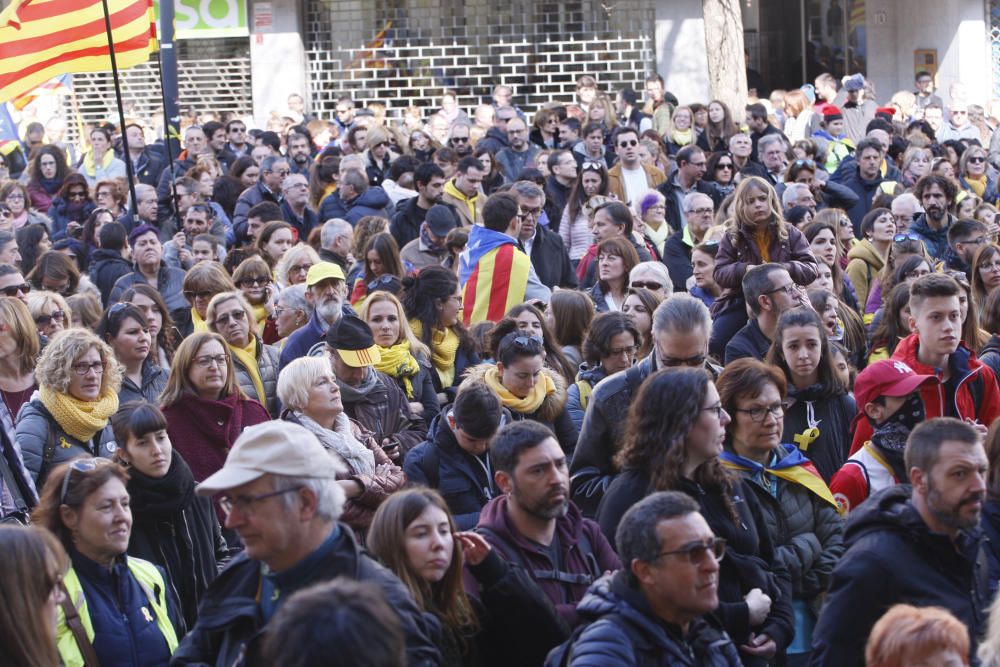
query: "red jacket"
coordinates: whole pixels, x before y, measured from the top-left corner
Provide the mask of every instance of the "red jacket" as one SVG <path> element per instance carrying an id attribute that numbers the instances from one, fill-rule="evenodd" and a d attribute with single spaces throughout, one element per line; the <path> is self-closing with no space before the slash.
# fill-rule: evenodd
<path id="1" fill-rule="evenodd" d="M 990 368 L 978 360 L 963 342 L 949 358 L 949 365 L 952 376 L 960 378 L 957 391 L 953 397 L 946 396 L 947 391 L 936 369 L 920 363 L 917 359 L 919 340 L 918 334 L 910 334 L 897 347 L 892 357 L 905 363 L 917 373 L 937 376 L 939 380 L 926 382 L 919 390 L 924 404 L 926 419 L 948 416 L 956 416 L 964 420 L 974 420 L 988 427 L 1000 414 L 1000 390 L 995 376 Z M 868 419 L 859 419 L 857 423 L 852 442 L 851 453 L 855 453 L 872 436 L 872 428 Z M 858 405 L 859 411 L 863 411 L 864 406 Z"/>

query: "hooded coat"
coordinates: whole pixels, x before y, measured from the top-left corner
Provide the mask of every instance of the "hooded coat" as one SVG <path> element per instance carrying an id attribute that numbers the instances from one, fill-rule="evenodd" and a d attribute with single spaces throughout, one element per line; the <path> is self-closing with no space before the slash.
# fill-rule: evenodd
<path id="1" fill-rule="evenodd" d="M 846 269 L 846 273 L 855 290 L 859 304 L 866 304 L 874 281 L 885 264 L 884 258 L 879 253 L 870 240 L 864 239 L 853 245 L 848 253 L 849 262 Z"/>

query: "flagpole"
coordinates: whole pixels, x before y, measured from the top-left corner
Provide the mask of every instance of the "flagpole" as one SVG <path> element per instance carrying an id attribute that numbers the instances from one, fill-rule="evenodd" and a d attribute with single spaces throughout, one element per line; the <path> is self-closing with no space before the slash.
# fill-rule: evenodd
<path id="1" fill-rule="evenodd" d="M 177 62 L 174 26 L 174 9 L 173 0 L 160 3 L 160 19 L 158 28 L 159 46 L 157 50 L 157 58 L 160 81 L 164 138 L 171 182 L 170 198 L 173 203 L 173 210 L 178 211 L 179 199 L 176 194 L 176 173 L 174 163 L 174 153 L 180 154 L 179 132 L 180 116 L 178 101 Z"/>
<path id="2" fill-rule="evenodd" d="M 113 77 L 116 100 L 119 116 L 121 137 L 123 149 L 123 155 L 127 172 L 127 177 L 131 203 L 130 212 L 134 217 L 137 213 L 137 199 L 134 180 L 134 170 L 128 144 L 123 104 L 122 99 L 110 16 L 108 0 L 102 0 L 107 38 Z"/>

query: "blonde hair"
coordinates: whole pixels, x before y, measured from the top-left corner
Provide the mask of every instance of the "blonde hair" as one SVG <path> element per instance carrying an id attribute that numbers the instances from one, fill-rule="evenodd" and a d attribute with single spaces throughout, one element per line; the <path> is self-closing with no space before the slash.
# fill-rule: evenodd
<path id="1" fill-rule="evenodd" d="M 99 298 L 89 292 L 80 292 L 68 296 L 65 300 L 71 312 L 68 315 L 71 321 L 74 316 L 78 317 L 82 326 L 88 329 L 94 330 L 98 325 L 102 317 L 102 308 Z"/>
<path id="2" fill-rule="evenodd" d="M 315 249 L 311 246 L 303 242 L 299 242 L 288 250 L 276 266 L 275 271 L 276 281 L 280 286 L 285 287 L 290 286 L 287 274 L 289 268 L 293 266 L 301 259 L 305 258 L 311 260 L 313 264 L 319 263 L 321 260 Z"/>
<path id="3" fill-rule="evenodd" d="M 740 244 L 740 229 L 745 228 L 753 229 L 755 225 L 748 215 L 747 200 L 753 191 L 765 193 L 768 198 L 768 202 L 771 213 L 771 221 L 767 226 L 774 226 L 774 230 L 778 239 L 785 241 L 788 237 L 787 224 L 783 217 L 781 204 L 774 189 L 764 179 L 754 176 L 750 176 L 741 181 L 734 193 L 734 216 L 726 221 L 727 234 L 734 245 Z"/>
<path id="4" fill-rule="evenodd" d="M 415 356 L 421 355 L 426 359 L 430 359 L 430 349 L 416 337 L 411 328 L 403 306 L 396 296 L 386 291 L 378 290 L 369 295 L 362 305 L 359 314 L 360 319 L 367 324 L 370 310 L 375 303 L 384 302 L 391 302 L 396 309 L 400 330 L 396 345 L 403 340 L 409 341 L 411 354 Z"/>
<path id="5" fill-rule="evenodd" d="M 18 369 L 23 375 L 34 371 L 40 351 L 40 344 L 37 328 L 27 306 L 18 299 L 13 297 L 2 297 L 0 301 L 0 321 L 9 327 L 10 333 L 16 344 L 16 353 L 19 362 Z"/>
<path id="6" fill-rule="evenodd" d="M 44 349 L 35 369 L 35 376 L 39 386 L 44 386 L 64 395 L 68 391 L 72 366 L 84 354 L 92 348 L 98 350 L 103 366 L 101 392 L 112 391 L 117 392 L 121 386 L 122 370 L 110 346 L 93 333 L 83 328 L 68 328 L 55 334 Z"/>
<path id="7" fill-rule="evenodd" d="M 198 395 L 198 391 L 190 381 L 189 372 L 195 358 L 203 346 L 212 340 L 219 343 L 226 358 L 227 374 L 225 386 L 222 391 L 222 396 L 227 397 L 238 393 L 241 397 L 245 397 L 238 385 L 229 347 L 224 339 L 219 334 L 212 332 L 202 332 L 193 334 L 183 340 L 175 352 L 166 386 L 160 396 L 160 408 L 168 407 L 179 401 L 186 394 Z"/>
<path id="8" fill-rule="evenodd" d="M 48 306 L 53 303 L 61 310 L 65 313 L 64 321 L 67 325 L 71 323 L 72 319 L 72 311 L 64 297 L 58 293 L 50 291 L 40 290 L 33 290 L 26 295 L 26 304 L 33 320 L 44 315 L 43 310 Z"/>
<path id="9" fill-rule="evenodd" d="M 308 404 L 310 391 L 317 380 L 326 373 L 336 376 L 327 357 L 313 357 L 307 356 L 294 359 L 286 367 L 281 370 L 277 380 L 277 395 L 283 406 L 290 409 L 300 411 Z"/>
<path id="10" fill-rule="evenodd" d="M 213 296 L 207 307 L 205 321 L 208 326 L 210 331 L 218 333 L 215 324 L 215 314 L 220 304 L 230 300 L 236 300 L 245 312 L 249 327 L 249 335 L 254 336 L 259 335 L 253 309 L 245 297 L 238 291 L 228 291 L 219 293 Z"/>

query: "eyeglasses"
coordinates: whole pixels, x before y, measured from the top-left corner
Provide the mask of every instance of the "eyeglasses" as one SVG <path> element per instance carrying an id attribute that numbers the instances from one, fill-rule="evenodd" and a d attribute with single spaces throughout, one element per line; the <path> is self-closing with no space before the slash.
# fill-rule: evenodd
<path id="1" fill-rule="evenodd" d="M 799 291 L 800 287 L 793 282 L 773 289 L 764 293 L 766 295 L 770 295 L 779 292 L 784 292 L 786 295 L 794 297 Z"/>
<path id="2" fill-rule="evenodd" d="M 24 201 L 25 199 L 24 195 L 20 193 L 10 193 L 6 198 L 7 200 Z"/>
<path id="3" fill-rule="evenodd" d="M 96 458 L 83 458 L 72 461 L 68 466 L 61 488 L 60 499 L 60 505 L 65 504 L 66 496 L 68 489 L 70 477 L 74 471 L 83 472 L 88 472 L 104 465 L 112 465 L 113 463 L 108 459 L 98 457 Z"/>
<path id="4" fill-rule="evenodd" d="M 95 375 L 100 376 L 104 373 L 104 362 L 100 361 L 89 363 L 76 363 L 71 366 L 72 371 L 78 376 L 83 377 L 92 371 Z"/>
<path id="5" fill-rule="evenodd" d="M 273 173 L 278 175 L 282 177 L 286 177 L 287 176 L 291 173 L 290 170 L 285 169 L 287 170 L 271 170 L 270 173 Z"/>
<path id="6" fill-rule="evenodd" d="M 715 413 L 717 420 L 718 418 L 721 422 L 722 416 L 725 411 L 721 403 L 721 402 L 715 405 L 703 408 L 701 408 L 701 411 L 711 411 Z"/>
<path id="7" fill-rule="evenodd" d="M 733 169 L 733 164 L 731 163 L 719 163 L 715 166 L 716 170 L 720 170 L 724 169 L 731 170 Z"/>
<path id="8" fill-rule="evenodd" d="M 287 273 L 307 273 L 310 268 L 311 268 L 312 264 L 311 263 L 307 264 L 301 264 L 290 266 Z"/>
<path id="9" fill-rule="evenodd" d="M 608 350 L 607 357 L 615 357 L 619 356 L 626 355 L 630 357 L 635 354 L 638 349 L 638 346 L 632 345 L 618 348 L 613 348 Z"/>
<path id="10" fill-rule="evenodd" d="M 379 277 L 373 280 L 367 284 L 368 291 L 373 291 L 379 288 L 380 285 L 387 285 L 393 282 L 394 276 L 390 274 L 386 274 Z"/>
<path id="11" fill-rule="evenodd" d="M 988 242 L 988 239 L 985 237 L 977 237 L 970 239 L 961 241 L 957 241 L 956 244 L 971 245 L 980 245 Z"/>
<path id="12" fill-rule="evenodd" d="M 272 282 L 271 278 L 266 276 L 256 276 L 245 278 L 239 281 L 238 286 L 245 288 L 249 287 L 266 286 Z"/>
<path id="13" fill-rule="evenodd" d="M 19 294 L 26 295 L 31 291 L 31 286 L 25 282 L 19 285 L 13 285 L 0 288 L 0 293 L 7 297 L 15 297 Z"/>
<path id="14" fill-rule="evenodd" d="M 637 140 L 626 140 L 624 141 L 620 141 L 618 144 L 619 148 L 632 147 L 639 145 Z"/>
<path id="15" fill-rule="evenodd" d="M 246 127 L 234 126 L 230 128 L 230 133 L 242 133 L 246 132 Z"/>
<path id="16" fill-rule="evenodd" d="M 695 356 L 685 358 L 663 357 L 660 360 L 664 367 L 698 367 L 703 366 L 707 358 L 707 355 L 693 355 Z"/>
<path id="17" fill-rule="evenodd" d="M 652 291 L 658 291 L 663 288 L 663 284 L 653 281 L 632 281 L 629 286 L 634 289 L 646 289 Z"/>
<path id="18" fill-rule="evenodd" d="M 226 367 L 228 364 L 226 355 L 202 355 L 204 356 L 195 357 L 194 361 L 199 367 L 207 369 L 214 365 L 218 366 L 220 368 Z"/>
<path id="19" fill-rule="evenodd" d="M 65 319 L 65 312 L 61 310 L 56 310 L 50 314 L 38 316 L 34 318 L 36 325 L 41 326 L 48 326 L 55 320 L 61 322 Z M 85 373 L 79 373 L 82 375 Z"/>
<path id="20" fill-rule="evenodd" d="M 703 542 L 695 542 L 688 544 L 677 550 L 662 552 L 656 555 L 655 559 L 659 559 L 666 556 L 675 555 L 681 555 L 685 556 L 690 564 L 695 565 L 699 565 L 705 562 L 706 557 L 710 552 L 716 562 L 720 561 L 724 558 L 726 545 L 726 541 L 724 538 L 714 537 L 708 539 Z"/>
<path id="21" fill-rule="evenodd" d="M 468 143 L 470 142 L 470 138 L 468 137 L 452 137 L 451 140 L 452 143 Z"/>
<path id="22" fill-rule="evenodd" d="M 183 292 L 184 297 L 189 301 L 193 301 L 196 299 L 210 299 L 214 294 L 214 292 L 208 290 L 196 291 L 188 290 Z"/>
<path id="23" fill-rule="evenodd" d="M 215 326 L 224 326 L 228 324 L 230 320 L 237 322 L 244 321 L 247 316 L 246 312 L 241 309 L 239 310 L 235 310 L 229 313 L 225 313 L 215 318 Z"/>
<path id="24" fill-rule="evenodd" d="M 714 209 L 710 207 L 705 207 L 701 208 L 695 209 L 690 209 L 685 212 L 690 214 L 705 215 L 710 215 L 714 213 Z"/>
<path id="25" fill-rule="evenodd" d="M 243 496 L 231 497 L 225 494 L 219 498 L 219 506 L 228 517 L 235 508 L 242 514 L 250 516 L 254 514 L 254 506 L 258 503 L 266 499 L 290 493 L 296 492 L 304 487 L 301 486 L 295 486 L 291 488 L 252 496 Z"/>
<path id="26" fill-rule="evenodd" d="M 520 217 L 523 219 L 526 218 L 531 218 L 535 219 L 540 217 L 543 209 L 539 207 L 540 208 L 522 208 Z"/>
<path id="27" fill-rule="evenodd" d="M 771 415 L 776 420 L 783 417 L 784 406 L 780 402 L 769 406 L 760 406 L 748 409 L 735 408 L 735 411 L 748 414 L 753 422 L 763 423 L 767 415 Z"/>

